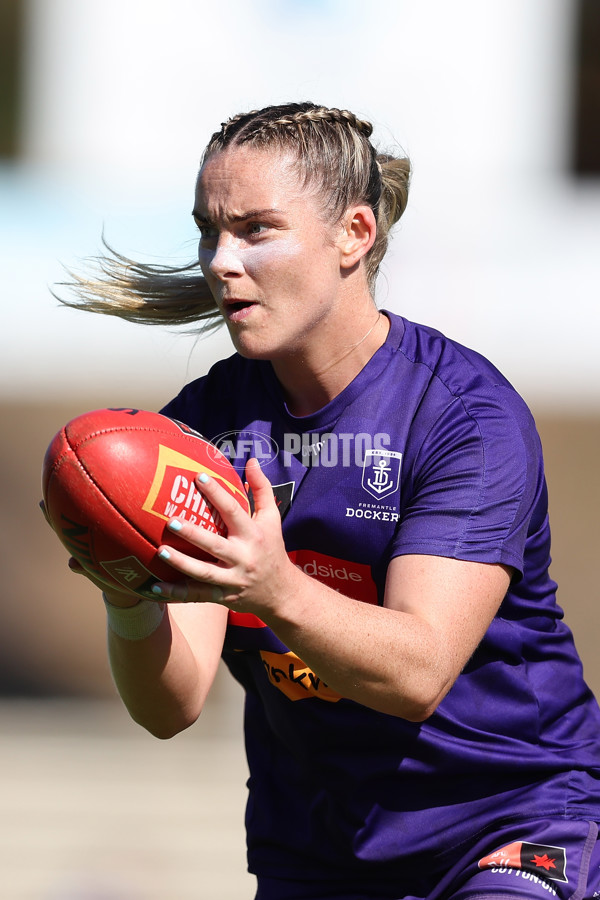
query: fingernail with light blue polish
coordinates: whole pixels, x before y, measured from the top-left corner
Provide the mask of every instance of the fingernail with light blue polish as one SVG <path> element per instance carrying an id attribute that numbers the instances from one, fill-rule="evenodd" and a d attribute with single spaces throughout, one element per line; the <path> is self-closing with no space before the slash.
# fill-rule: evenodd
<path id="1" fill-rule="evenodd" d="M 169 522 L 167 527 L 172 531 L 177 532 L 181 531 L 181 530 L 183 526 L 180 520 L 174 520 Z"/>
<path id="2" fill-rule="evenodd" d="M 158 595 L 162 595 L 163 592 L 161 587 L 157 584 L 156 584 L 152 586 L 151 590 L 153 593 Z"/>
<path id="3" fill-rule="evenodd" d="M 159 558 L 163 559 L 164 560 L 168 560 L 170 559 L 170 555 L 169 551 L 163 548 L 158 553 Z"/>
<path id="4" fill-rule="evenodd" d="M 207 483 L 209 480 L 208 474 L 207 476 L 206 473 L 201 473 L 198 478 L 201 483 Z"/>

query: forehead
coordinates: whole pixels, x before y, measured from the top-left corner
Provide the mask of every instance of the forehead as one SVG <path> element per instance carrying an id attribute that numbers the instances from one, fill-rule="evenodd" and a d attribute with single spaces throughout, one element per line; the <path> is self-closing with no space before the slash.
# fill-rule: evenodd
<path id="1" fill-rule="evenodd" d="M 196 187 L 196 210 L 209 214 L 238 215 L 252 208 L 285 208 L 311 201 L 314 192 L 303 185 L 297 171 L 297 162 L 293 155 L 272 149 L 260 149 L 241 146 L 221 151 L 208 158 L 199 172 Z"/>

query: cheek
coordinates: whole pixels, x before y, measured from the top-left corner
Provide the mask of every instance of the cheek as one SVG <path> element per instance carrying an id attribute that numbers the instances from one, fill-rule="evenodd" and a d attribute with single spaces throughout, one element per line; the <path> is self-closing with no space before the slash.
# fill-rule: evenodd
<path id="1" fill-rule="evenodd" d="M 291 238 L 283 240 L 266 241 L 254 245 L 238 247 L 224 253 L 235 253 L 235 266 L 231 267 L 239 273 L 241 268 L 245 274 L 255 279 L 284 275 L 288 280 L 293 277 L 293 271 L 299 269 L 305 273 L 311 269 L 314 264 L 315 254 L 298 240 Z M 198 250 L 198 259 L 202 273 L 206 279 L 213 277 L 210 269 L 217 252 L 214 248 L 205 248 L 199 245 Z M 220 259 L 220 264 L 225 263 L 225 259 Z"/>
<path id="2" fill-rule="evenodd" d="M 220 252 L 220 261 L 225 262 L 225 256 L 235 256 L 236 269 L 241 265 L 246 273 L 253 275 L 260 274 L 266 270 L 271 270 L 290 265 L 296 257 L 301 256 L 301 249 L 297 242 L 274 242 L 237 248 L 234 253 L 230 250 Z M 210 267 L 216 255 L 216 249 L 203 248 L 200 244 L 198 250 L 198 260 L 202 271 L 205 276 L 210 275 Z"/>
<path id="3" fill-rule="evenodd" d="M 285 270 L 294 265 L 296 261 L 302 258 L 302 245 L 293 239 L 284 241 L 270 241 L 244 248 L 240 255 L 245 271 L 251 275 L 258 276 L 262 273 L 276 273 L 280 270 Z"/>
<path id="4" fill-rule="evenodd" d="M 199 245 L 198 250 L 198 260 L 202 271 L 204 276 L 207 276 L 209 267 L 212 260 L 214 256 L 214 250 L 208 250 Z"/>

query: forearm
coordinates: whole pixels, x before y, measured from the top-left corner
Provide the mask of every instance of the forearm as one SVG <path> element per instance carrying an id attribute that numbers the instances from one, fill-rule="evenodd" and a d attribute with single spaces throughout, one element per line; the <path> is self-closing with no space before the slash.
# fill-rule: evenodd
<path id="1" fill-rule="evenodd" d="M 286 592 L 286 599 L 263 613 L 264 620 L 284 643 L 295 653 L 329 686 L 345 697 L 382 712 L 417 721 L 429 716 L 451 685 L 454 675 L 435 631 L 428 623 L 410 614 L 357 601 L 344 596 L 300 572 L 295 568 Z"/>
<path id="2" fill-rule="evenodd" d="M 158 550 L 162 558 L 190 580 L 184 585 L 166 582 L 156 586 L 163 598 L 199 603 L 215 597 L 215 585 L 222 604 L 236 611 L 256 614 L 326 684 L 341 695 L 379 711 L 416 721 L 429 717 L 446 694 L 481 641 L 508 590 L 512 573 L 507 566 L 410 553 L 392 558 L 387 569 L 383 607 L 345 597 L 294 566 L 285 549 L 279 516 L 271 486 L 255 460 L 249 461 L 245 472 L 255 500 L 255 512 L 250 519 L 214 480 L 200 475 L 196 486 L 220 512 L 227 527 L 227 536 L 216 535 L 189 523 L 173 519 L 168 526 L 210 558 L 202 560 L 166 544 Z"/>
<path id="3" fill-rule="evenodd" d="M 188 727 L 198 718 L 213 680 L 220 652 L 209 645 L 204 655 L 196 656 L 186 636 L 178 624 L 172 611 L 166 609 L 160 625 L 148 636 L 140 640 L 126 640 L 108 627 L 108 649 L 111 668 L 116 687 L 132 718 L 157 737 L 168 738 Z M 207 639 L 211 636 L 212 619 L 216 618 L 213 610 L 201 610 L 200 614 L 207 618 Z M 221 618 L 224 610 L 216 609 L 216 617 Z M 187 610 L 187 615 L 194 614 L 195 610 Z"/>

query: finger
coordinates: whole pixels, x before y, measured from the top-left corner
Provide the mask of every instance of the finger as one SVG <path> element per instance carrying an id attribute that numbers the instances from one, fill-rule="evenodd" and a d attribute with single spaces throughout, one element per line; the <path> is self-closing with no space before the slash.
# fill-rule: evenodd
<path id="1" fill-rule="evenodd" d="M 108 599 L 112 602 L 117 598 L 117 602 L 113 605 L 127 606 L 125 605 L 135 605 L 141 598 L 146 599 L 143 595 L 139 595 L 132 592 L 120 589 L 112 582 L 108 580 L 104 580 L 88 571 L 75 557 L 70 557 L 68 561 L 68 566 L 70 571 L 77 575 L 85 576 L 90 583 L 101 591 L 109 595 Z"/>
<path id="2" fill-rule="evenodd" d="M 247 462 L 245 473 L 248 484 L 254 499 L 255 514 L 262 510 L 273 508 L 276 510 L 276 505 L 273 491 L 273 487 L 261 468 L 257 458 L 252 458 Z"/>
<path id="3" fill-rule="evenodd" d="M 163 545 L 158 548 L 157 556 L 177 571 L 202 584 L 223 583 L 227 575 L 227 568 L 213 563 L 190 556 L 173 547 Z"/>
<path id="4" fill-rule="evenodd" d="M 218 603 L 223 603 L 225 596 L 223 589 L 219 586 L 214 584 L 204 584 L 196 582 L 185 582 L 175 583 L 161 582 L 153 585 L 152 590 L 161 601 L 173 603 L 207 602 Z"/>
<path id="5" fill-rule="evenodd" d="M 193 547 L 201 550 L 212 558 L 218 560 L 226 565 L 233 565 L 235 561 L 235 555 L 229 542 L 226 537 L 207 530 L 203 526 L 195 524 L 177 518 L 170 520 L 167 524 L 168 530 L 177 535 Z M 185 552 L 185 548 L 179 548 Z"/>
<path id="6" fill-rule="evenodd" d="M 195 485 L 205 498 L 219 513 L 227 529 L 228 534 L 232 532 L 243 534 L 250 520 L 247 513 L 233 496 L 214 478 L 203 472 L 196 477 Z"/>
<path id="7" fill-rule="evenodd" d="M 46 521 L 51 528 L 53 528 L 53 526 L 48 514 L 46 506 L 44 500 L 39 501 L 39 507 Z"/>

